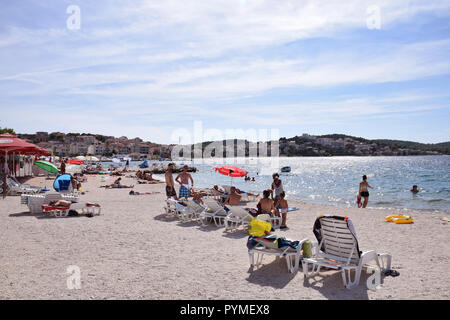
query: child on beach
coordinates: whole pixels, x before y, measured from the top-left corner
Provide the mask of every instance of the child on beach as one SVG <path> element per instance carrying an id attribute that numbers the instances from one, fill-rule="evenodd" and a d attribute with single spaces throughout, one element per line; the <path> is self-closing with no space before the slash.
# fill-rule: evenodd
<path id="1" fill-rule="evenodd" d="M 278 200 L 275 206 L 276 207 L 280 208 L 282 220 L 281 224 L 280 229 L 285 229 L 287 228 L 286 224 L 288 209 L 289 208 L 287 200 L 285 200 L 285 193 L 284 191 L 280 193 L 280 200 Z"/>
<path id="2" fill-rule="evenodd" d="M 361 196 L 358 192 L 357 199 L 357 207 L 360 208 L 362 207 Z"/>

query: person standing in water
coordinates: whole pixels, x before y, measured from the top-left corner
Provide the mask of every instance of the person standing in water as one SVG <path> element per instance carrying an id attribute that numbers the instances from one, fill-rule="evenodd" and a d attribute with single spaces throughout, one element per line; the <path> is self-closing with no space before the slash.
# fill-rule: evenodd
<path id="1" fill-rule="evenodd" d="M 374 189 L 373 188 L 373 187 L 368 184 L 366 175 L 363 175 L 362 179 L 363 179 L 359 186 L 359 193 L 362 198 L 364 198 L 364 202 L 363 203 L 362 208 L 366 208 L 366 207 L 368 203 L 369 195 L 368 188 Z"/>

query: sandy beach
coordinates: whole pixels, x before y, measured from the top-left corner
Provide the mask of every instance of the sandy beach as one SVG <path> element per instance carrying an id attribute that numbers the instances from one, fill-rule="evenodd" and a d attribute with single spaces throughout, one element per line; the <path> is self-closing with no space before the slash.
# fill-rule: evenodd
<path id="1" fill-rule="evenodd" d="M 287 271 L 285 260 L 267 256 L 263 260 L 264 266 L 256 270 L 251 270 L 246 246 L 247 234 L 243 231 L 228 233 L 212 225 L 203 227 L 196 223 L 183 223 L 175 219 L 166 218 L 163 208 L 165 198 L 164 185 L 138 185 L 135 179 L 123 177 L 123 185 L 136 184 L 135 191 L 159 193 L 151 195 L 129 196 L 129 189 L 104 190 L 99 176 L 88 176 L 88 182 L 83 184 L 83 189 L 88 191 L 79 200 L 101 203 L 103 215 L 90 218 L 84 216 L 59 218 L 30 214 L 26 205 L 20 204 L 20 197 L 8 197 L 0 202 L 0 299 L 234 299 L 450 299 L 450 224 L 440 219 L 447 214 L 400 210 L 400 213 L 414 216 L 415 224 L 399 225 L 384 222 L 384 217 L 399 212 L 391 210 L 346 208 L 290 201 L 290 206 L 300 208 L 288 215 L 288 230 L 275 230 L 277 235 L 298 240 L 308 238 L 315 241 L 312 228 L 318 213 L 347 216 L 351 218 L 355 226 L 361 250 L 375 250 L 392 254 L 392 268 L 401 272 L 399 277 L 383 277 L 381 288 L 373 292 L 366 287 L 367 274 L 363 273 L 360 285 L 352 290 L 344 289 L 339 272 L 327 271 L 322 276 L 304 281 L 303 272 L 292 274 Z M 67 268 L 74 265 L 81 269 L 81 290 L 67 289 Z M 50 187 L 52 182 L 41 176 L 27 181 L 33 185 Z"/>

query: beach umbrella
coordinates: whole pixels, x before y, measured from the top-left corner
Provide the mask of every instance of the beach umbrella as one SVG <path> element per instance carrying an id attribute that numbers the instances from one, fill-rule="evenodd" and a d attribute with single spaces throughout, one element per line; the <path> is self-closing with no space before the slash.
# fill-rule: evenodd
<path id="1" fill-rule="evenodd" d="M 230 176 L 231 178 L 231 185 L 232 183 L 232 178 L 235 177 L 243 177 L 247 175 L 248 173 L 248 171 L 246 171 L 240 168 L 232 166 L 222 166 L 224 167 L 215 168 L 215 171 L 218 172 L 223 175 Z"/>
<path id="2" fill-rule="evenodd" d="M 5 172 L 8 172 L 7 168 L 8 154 L 40 154 L 39 147 L 31 143 L 29 143 L 21 139 L 14 135 L 7 133 L 3 133 L 5 134 L 0 134 L 0 154 L 5 154 Z M 5 186 L 3 189 L 3 198 L 7 197 L 6 196 L 6 175 L 5 173 L 3 184 Z"/>
<path id="3" fill-rule="evenodd" d="M 39 154 L 41 148 L 31 143 L 29 143 L 11 134 L 6 133 L 4 134 L 0 134 L 0 152 L 6 154 L 16 153 L 17 154 L 24 152 L 34 152 L 34 154 Z"/>
<path id="4" fill-rule="evenodd" d="M 84 163 L 84 161 L 76 159 L 70 159 L 72 160 L 67 160 L 67 163 L 73 165 L 83 165 Z"/>
<path id="5" fill-rule="evenodd" d="M 57 167 L 53 164 L 47 161 L 39 160 L 37 161 L 35 161 L 34 165 L 50 173 L 59 174 L 59 171 Z"/>

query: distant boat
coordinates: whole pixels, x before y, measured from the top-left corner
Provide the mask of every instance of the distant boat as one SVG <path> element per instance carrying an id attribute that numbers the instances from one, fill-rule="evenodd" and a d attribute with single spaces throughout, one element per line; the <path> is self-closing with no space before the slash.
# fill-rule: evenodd
<path id="1" fill-rule="evenodd" d="M 292 172 L 291 171 L 291 167 L 287 166 L 281 168 L 281 172 L 286 173 Z"/>

